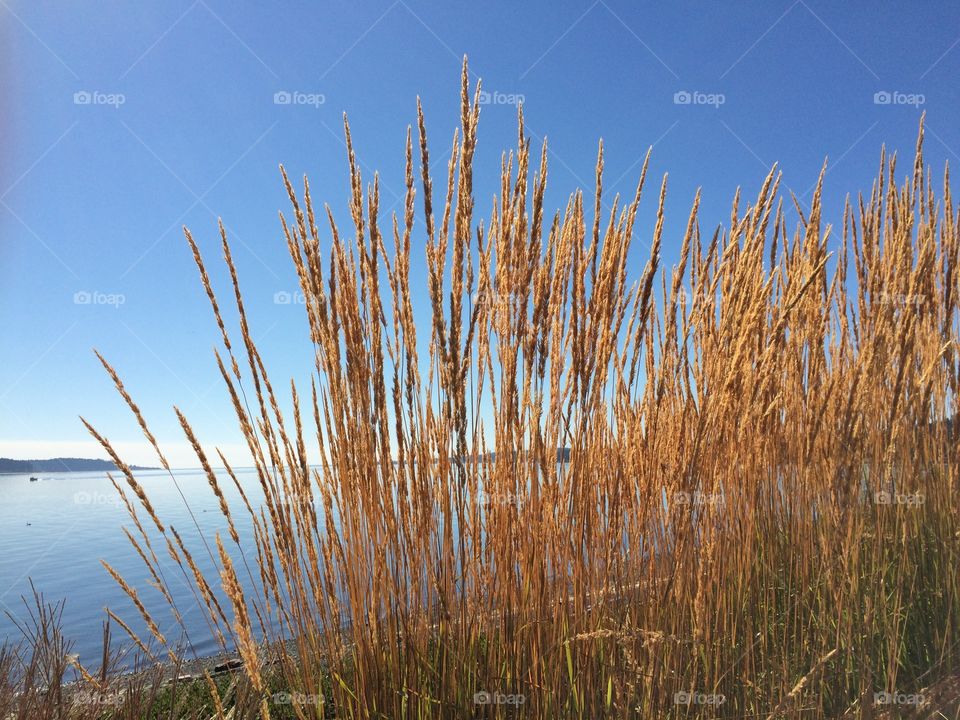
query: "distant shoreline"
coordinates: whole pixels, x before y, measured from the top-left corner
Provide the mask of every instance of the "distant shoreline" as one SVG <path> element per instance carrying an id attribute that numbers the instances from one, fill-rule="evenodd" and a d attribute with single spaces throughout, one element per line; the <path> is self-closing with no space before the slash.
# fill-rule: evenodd
<path id="1" fill-rule="evenodd" d="M 0 474 L 20 474 L 25 473 L 111 471 L 118 471 L 119 469 L 113 462 L 100 459 L 76 458 L 64 458 L 17 460 L 9 458 L 0 458 Z M 131 465 L 130 469 L 135 471 L 158 470 L 162 468 Z"/>

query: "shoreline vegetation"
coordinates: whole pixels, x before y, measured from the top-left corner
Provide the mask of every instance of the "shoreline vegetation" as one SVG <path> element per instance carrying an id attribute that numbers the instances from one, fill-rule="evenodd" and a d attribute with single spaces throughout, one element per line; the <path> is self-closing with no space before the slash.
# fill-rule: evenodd
<path id="1" fill-rule="evenodd" d="M 503 158 L 500 190 L 486 219 L 474 217 L 473 176 L 482 87 L 471 88 L 465 60 L 461 84 L 461 115 L 442 186 L 435 193 L 423 107 L 406 140 L 406 193 L 399 214 L 381 217 L 378 179 L 362 178 L 345 117 L 352 228 L 347 232 L 280 168 L 293 211 L 280 222 L 300 284 L 316 368 L 308 382 L 271 377 L 256 345 L 226 230 L 218 228 L 229 287 L 215 291 L 199 243 L 185 230 L 218 330 L 217 364 L 253 461 L 265 505 L 254 508 L 224 455 L 203 445 L 184 415 L 176 411 L 223 516 L 224 532 L 189 543 L 161 517 L 108 438 L 83 421 L 119 470 L 112 478 L 129 514 L 128 538 L 153 580 L 137 588 L 104 563 L 131 602 L 109 611 L 100 668 L 73 660 L 50 607 L 37 597 L 31 645 L 0 655 L 0 717 L 141 718 L 695 718 L 958 717 L 960 684 L 960 534 L 956 418 L 960 378 L 960 221 L 946 168 L 938 180 L 923 160 L 923 124 L 907 167 L 883 149 L 873 187 L 849 199 L 834 226 L 823 220 L 824 166 L 808 206 L 784 193 L 775 167 L 752 196 L 738 190 L 725 227 L 701 218 L 696 194 L 673 267 L 661 267 L 667 178 L 654 192 L 657 214 L 652 230 L 633 227 L 646 189 L 649 151 L 632 198 L 605 195 L 601 143 L 592 195 L 579 190 L 552 216 L 544 206 L 549 152 L 531 146 L 519 111 L 517 147 Z M 173 618 L 199 611 L 222 649 L 237 648 L 240 668 L 167 687 L 116 674 L 109 639 L 116 628 L 139 650 L 144 663 L 182 667 L 182 650 L 144 605 L 145 595 L 165 601 Z M 97 355 L 174 485 L 178 482 L 120 372 Z M 412 261 L 424 266 L 430 322 L 415 322 Z M 93 701 L 66 704 L 62 679 L 72 670 Z M 650 245 L 643 267 L 627 267 L 633 241 Z M 249 514 L 255 541 L 241 544 L 234 522 Z M 196 556 L 207 555 L 219 573 L 205 577 L 197 568 Z M 195 603 L 178 602 L 169 589 L 184 582 Z M 242 502 L 227 503 L 223 482 L 238 489 Z M 123 618 L 136 618 L 147 630 L 138 635 Z M 556 448 L 569 449 L 561 472 Z M 308 445 L 322 460 L 308 464 Z"/>

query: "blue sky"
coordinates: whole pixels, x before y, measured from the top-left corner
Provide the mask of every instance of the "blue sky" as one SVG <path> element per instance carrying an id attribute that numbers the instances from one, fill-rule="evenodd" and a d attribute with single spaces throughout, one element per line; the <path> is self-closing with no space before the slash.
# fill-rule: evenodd
<path id="1" fill-rule="evenodd" d="M 365 178 L 380 170 L 384 212 L 396 203 L 402 190 L 404 138 L 421 95 L 440 178 L 457 118 L 461 56 L 492 95 L 481 113 L 476 169 L 476 209 L 486 216 L 496 187 L 500 153 L 516 141 L 514 98 L 522 96 L 531 137 L 550 139 L 548 206 L 559 207 L 578 186 L 591 191 L 598 138 L 606 144 L 606 192 L 632 192 L 644 152 L 653 144 L 652 183 L 637 223 L 631 273 L 645 263 L 659 178 L 670 175 L 664 262 L 675 261 L 693 194 L 703 187 L 701 224 L 705 232 L 726 221 L 736 186 L 753 196 L 772 162 L 781 163 L 785 184 L 806 201 L 825 156 L 829 158 L 825 220 L 839 226 L 844 194 L 869 191 L 882 144 L 911 158 L 920 112 L 927 111 L 927 157 L 937 172 L 960 159 L 960 6 L 954 3 L 839 3 L 816 1 L 629 3 L 610 0 L 576 3 L 280 2 L 258 7 L 216 0 L 117 3 L 0 1 L 0 88 L 0 333 L 0 455 L 23 458 L 59 455 L 103 456 L 77 420 L 81 413 L 113 439 L 132 463 L 156 464 L 92 352 L 94 346 L 115 364 L 175 463 L 193 465 L 170 406 L 182 407 L 205 442 L 238 454 L 239 436 L 211 354 L 217 333 L 180 226 L 188 225 L 207 255 L 215 287 L 226 292 L 229 280 L 217 260 L 216 217 L 222 216 L 230 232 L 253 329 L 276 384 L 288 377 L 308 380 L 310 356 L 303 307 L 275 302 L 276 293 L 295 292 L 296 282 L 276 214 L 289 208 L 277 167 L 281 161 L 295 179 L 308 173 L 316 200 L 329 202 L 345 225 L 347 183 L 341 117 L 347 111 Z M 415 236 L 413 284 L 422 276 L 423 236 Z"/>

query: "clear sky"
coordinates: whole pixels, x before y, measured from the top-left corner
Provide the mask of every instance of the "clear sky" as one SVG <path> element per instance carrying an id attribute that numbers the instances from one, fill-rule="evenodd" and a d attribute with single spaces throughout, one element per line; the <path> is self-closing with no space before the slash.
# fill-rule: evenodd
<path id="1" fill-rule="evenodd" d="M 171 407 L 183 408 L 202 439 L 240 458 L 238 433 L 211 353 L 218 334 L 180 227 L 189 225 L 208 258 L 215 287 L 226 292 L 230 283 L 218 261 L 217 216 L 228 226 L 254 332 L 276 384 L 291 376 L 308 380 L 310 356 L 303 305 L 277 303 L 274 296 L 297 288 L 276 213 L 289 207 L 276 167 L 282 162 L 295 179 L 308 173 L 316 201 L 329 201 L 344 224 L 347 186 L 341 115 L 347 111 L 366 180 L 380 170 L 384 212 L 401 197 L 406 126 L 415 121 L 416 95 L 423 97 L 439 186 L 457 116 L 461 56 L 492 95 L 481 113 L 476 169 L 477 210 L 486 215 L 496 186 L 500 153 L 516 141 L 514 97 L 523 96 L 530 135 L 551 140 L 548 205 L 556 208 L 579 186 L 592 191 L 597 140 L 605 139 L 607 190 L 629 194 L 635 186 L 642 156 L 653 145 L 652 182 L 638 222 L 632 260 L 637 270 L 645 263 L 659 178 L 671 174 L 664 254 L 667 267 L 676 259 L 691 199 L 703 187 L 701 222 L 705 232 L 726 221 L 737 184 L 753 197 L 771 164 L 781 162 L 785 184 L 806 201 L 824 158 L 828 157 L 826 220 L 839 227 L 844 194 L 869 190 L 882 144 L 910 159 L 921 112 L 927 111 L 927 156 L 937 170 L 960 161 L 960 4 L 942 1 L 918 3 L 769 0 L 742 2 L 532 2 L 436 3 L 417 0 L 319 3 L 292 0 L 258 4 L 208 0 L 120 3 L 0 0 L 0 455 L 24 458 L 62 455 L 103 457 L 77 419 L 82 413 L 117 443 L 131 463 L 156 464 L 92 352 L 95 346 L 117 367 L 175 464 L 193 465 Z M 414 243 L 413 280 L 422 279 L 423 235 Z"/>

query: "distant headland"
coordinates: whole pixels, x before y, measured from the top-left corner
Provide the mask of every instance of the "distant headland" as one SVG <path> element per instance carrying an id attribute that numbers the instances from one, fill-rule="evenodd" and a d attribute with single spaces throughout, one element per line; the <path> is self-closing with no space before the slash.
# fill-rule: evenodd
<path id="1" fill-rule="evenodd" d="M 0 473 L 62 472 L 113 471 L 119 470 L 114 463 L 106 460 L 82 458 L 62 458 L 21 460 L 6 458 L 0 458 Z M 131 470 L 154 470 L 159 468 L 131 465 Z"/>

